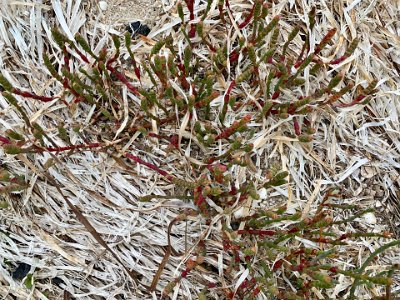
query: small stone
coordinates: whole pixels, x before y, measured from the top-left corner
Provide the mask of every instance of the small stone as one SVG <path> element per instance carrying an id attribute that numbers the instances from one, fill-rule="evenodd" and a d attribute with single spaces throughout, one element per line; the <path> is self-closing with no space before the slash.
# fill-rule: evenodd
<path id="1" fill-rule="evenodd" d="M 379 198 L 383 198 L 385 196 L 385 192 L 383 190 L 379 189 L 376 193 L 376 197 Z"/>
<path id="2" fill-rule="evenodd" d="M 102 11 L 103 11 L 107 10 L 108 6 L 107 2 L 105 1 L 99 1 L 99 6 Z"/>
<path id="3" fill-rule="evenodd" d="M 234 217 L 237 219 L 239 219 L 244 216 L 244 208 L 240 208 L 234 212 Z"/>
<path id="4" fill-rule="evenodd" d="M 377 173 L 375 168 L 367 166 L 366 166 L 362 168 L 361 169 L 361 174 L 364 178 L 369 179 L 375 176 Z"/>
<path id="5" fill-rule="evenodd" d="M 31 268 L 32 267 L 28 264 L 24 263 L 20 263 L 17 268 L 12 274 L 12 278 L 15 279 L 20 280 L 26 277 L 29 272 Z"/>
<path id="6" fill-rule="evenodd" d="M 286 213 L 290 215 L 294 215 L 297 211 L 296 212 L 296 207 L 293 205 L 291 205 L 287 208 Z"/>
<path id="7" fill-rule="evenodd" d="M 261 188 L 258 192 L 258 193 L 260 197 L 260 199 L 265 200 L 267 197 L 267 190 L 265 188 Z"/>
<path id="8" fill-rule="evenodd" d="M 62 279 L 58 277 L 55 277 L 51 279 L 51 282 L 56 285 L 60 287 L 60 284 L 65 284 L 63 280 Z"/>
<path id="9" fill-rule="evenodd" d="M 240 225 L 240 222 L 236 221 L 232 221 L 231 224 L 230 223 L 232 229 L 234 230 L 238 230 Z"/>
<path id="10" fill-rule="evenodd" d="M 373 212 L 369 212 L 364 215 L 364 219 L 366 222 L 367 223 L 373 225 L 377 223 L 377 220 L 374 213 Z"/>
<path id="11" fill-rule="evenodd" d="M 147 25 L 143 24 L 139 21 L 136 21 L 131 23 L 126 26 L 126 30 L 130 33 L 131 33 L 132 37 L 136 37 L 134 36 L 139 35 L 147 36 L 150 32 L 151 30 Z"/>

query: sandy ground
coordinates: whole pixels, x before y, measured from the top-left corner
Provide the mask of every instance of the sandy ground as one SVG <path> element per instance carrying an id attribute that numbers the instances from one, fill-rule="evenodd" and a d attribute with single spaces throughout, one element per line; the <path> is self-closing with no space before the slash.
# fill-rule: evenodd
<path id="1" fill-rule="evenodd" d="M 106 24 L 116 26 L 130 22 L 138 20 L 144 21 L 147 24 L 152 25 L 156 18 L 160 13 L 161 5 L 159 1 L 151 0 L 109 0 L 105 1 L 99 1 L 99 4 L 103 10 L 104 16 L 102 21 Z"/>

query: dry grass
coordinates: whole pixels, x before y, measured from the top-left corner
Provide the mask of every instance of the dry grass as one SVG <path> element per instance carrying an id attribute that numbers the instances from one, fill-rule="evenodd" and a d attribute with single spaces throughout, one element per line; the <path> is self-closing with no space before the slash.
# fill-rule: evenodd
<path id="1" fill-rule="evenodd" d="M 379 92 L 367 106 L 356 106 L 336 110 L 321 110 L 313 116 L 312 122 L 318 133 L 311 148 L 300 145 L 267 128 L 259 134 L 256 167 L 261 169 L 266 162 L 277 161 L 290 172 L 291 184 L 277 190 L 268 196 L 278 198 L 287 197 L 292 206 L 311 210 L 329 185 L 344 186 L 348 202 L 377 208 L 376 218 L 364 219 L 361 224 L 363 230 L 381 231 L 388 227 L 399 236 L 400 214 L 400 104 L 400 25 L 396 18 L 400 13 L 400 4 L 396 1 L 322 1 L 316 1 L 318 13 L 315 40 L 319 40 L 329 28 L 336 27 L 340 38 L 332 53 L 340 53 L 352 38 L 359 37 L 360 43 L 355 55 L 340 66 L 357 85 L 364 85 L 373 79 L 378 79 Z M 24 157 L 1 156 L 1 162 L 14 172 L 25 176 L 30 183 L 30 188 L 22 193 L 15 193 L 5 199 L 11 206 L 0 210 L 0 258 L 13 262 L 24 262 L 34 267 L 34 288 L 28 291 L 20 281 L 14 280 L 4 266 L 0 264 L 0 294 L 6 299 L 46 299 L 42 293 L 50 290 L 49 299 L 61 299 L 65 289 L 78 299 L 156 299 L 166 284 L 179 274 L 180 267 L 190 255 L 191 248 L 202 237 L 207 239 L 214 256 L 207 262 L 215 268 L 205 272 L 213 281 L 223 269 L 221 240 L 218 234 L 222 215 L 217 217 L 207 226 L 199 217 L 177 223 L 173 228 L 173 246 L 183 256 L 171 256 L 153 295 L 131 281 L 119 263 L 104 250 L 70 211 L 57 189 L 46 181 L 42 169 L 49 157 L 45 155 Z M 64 194 L 81 210 L 126 266 L 143 275 L 142 282 L 150 283 L 164 255 L 167 242 L 167 228 L 171 220 L 177 216 L 183 207 L 191 205 L 180 200 L 157 200 L 147 203 L 136 201 L 140 196 L 155 193 L 160 195 L 173 193 L 172 187 L 156 174 L 140 166 L 128 172 L 103 155 L 83 151 L 70 157 L 62 155 L 63 164 L 51 169 L 51 174 L 61 186 Z M 71 40 L 78 31 L 99 50 L 109 42 L 108 33 L 115 33 L 119 28 L 111 28 L 101 22 L 96 5 L 89 1 L 57 1 L 38 4 L 27 1 L 12 1 L 0 7 L 0 70 L 14 85 L 41 94 L 50 89 L 55 95 L 62 90 L 55 80 L 49 77 L 41 59 L 43 52 L 56 53 L 55 57 L 62 57 L 50 34 L 50 28 L 57 25 Z M 63 115 L 62 105 L 47 104 L 25 101 L 23 105 L 33 120 L 38 121 L 50 136 L 56 136 L 55 124 L 62 121 L 69 126 L 77 125 Z M 162 2 L 164 11 L 148 39 L 140 40 L 135 47 L 138 53 L 148 53 L 155 41 L 171 32 L 179 20 L 173 0 Z M 274 5 L 273 12 L 282 16 L 281 23 L 288 33 L 299 19 L 304 19 L 314 1 L 286 0 Z M 6 129 L 23 127 L 22 120 L 4 98 L 0 96 L 0 136 Z M 348 257 L 342 257 L 350 265 L 361 265 L 366 256 L 380 245 L 366 238 L 353 245 Z M 189 280 L 182 280 L 172 299 L 196 299 L 200 286 L 194 286 Z M 376 269 L 391 263 L 400 263 L 400 252 L 392 251 L 381 257 L 371 269 Z M 80 107 L 75 111 L 74 122 L 87 126 L 91 113 Z M 252 6 L 248 1 L 230 0 L 233 11 Z M 331 298 L 337 298 L 341 288 L 346 288 L 350 283 L 342 280 L 331 294 Z M 153 147 L 154 157 L 165 157 L 165 153 L 154 144 L 136 146 Z M 172 155 L 169 159 L 170 173 L 174 172 L 173 165 L 181 163 Z M 359 290 L 358 299 L 369 299 L 372 295 Z M 61 288 L 50 282 L 55 277 L 62 278 Z M 399 293 L 400 287 L 397 281 L 392 290 Z M 132 136 L 130 142 L 134 144 L 137 137 Z M 217 8 L 213 7 L 212 13 L 217 13 Z M 80 137 L 72 136 L 73 141 Z"/>

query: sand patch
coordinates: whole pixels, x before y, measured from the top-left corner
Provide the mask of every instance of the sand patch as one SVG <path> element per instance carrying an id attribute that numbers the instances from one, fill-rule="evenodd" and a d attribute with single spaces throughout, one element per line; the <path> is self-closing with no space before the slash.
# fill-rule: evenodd
<path id="1" fill-rule="evenodd" d="M 109 0 L 105 1 L 99 1 L 99 6 L 101 3 L 101 6 L 104 16 L 102 20 L 105 24 L 114 26 L 123 25 L 133 21 L 139 20 L 151 25 L 160 13 L 161 9 L 161 5 L 159 1 L 147 0 Z"/>

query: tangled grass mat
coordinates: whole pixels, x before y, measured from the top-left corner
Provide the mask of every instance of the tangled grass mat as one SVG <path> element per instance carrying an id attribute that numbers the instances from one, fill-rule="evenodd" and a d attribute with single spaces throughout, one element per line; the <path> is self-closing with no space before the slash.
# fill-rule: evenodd
<path id="1" fill-rule="evenodd" d="M 0 60 L 2 79 L 2 95 L 0 99 L 1 172 L 0 217 L 0 295 L 5 299 L 155 299 L 163 297 L 174 299 L 349 299 L 395 299 L 400 289 L 396 264 L 400 263 L 398 247 L 400 164 L 399 118 L 400 74 L 399 4 L 395 1 L 266 1 L 265 30 L 276 20 L 280 28 L 260 38 L 254 62 L 250 53 L 254 25 L 250 17 L 257 5 L 249 1 L 195 1 L 191 14 L 190 1 L 183 1 L 181 13 L 177 1 L 160 1 L 163 10 L 150 34 L 133 38 L 130 47 L 137 66 L 124 45 L 117 52 L 119 36 L 124 43 L 125 26 L 112 27 L 102 23 L 101 11 L 95 1 L 9 1 L 0 7 Z M 272 59 L 258 63 L 276 38 L 280 42 L 288 39 L 296 27 L 300 31 L 287 48 L 288 56 L 299 57 L 305 44 L 304 57 L 317 49 L 330 30 L 336 29 L 314 63 L 325 67 L 317 74 L 302 59 L 284 76 L 269 72 Z M 60 75 L 74 83 L 73 74 L 93 71 L 104 48 L 109 50 L 103 55 L 118 65 L 106 64 L 104 88 L 113 88 L 119 107 L 104 101 L 105 113 L 82 94 L 105 99 L 101 86 L 86 94 L 60 80 Z M 311 95 L 310 111 L 295 111 L 284 102 L 295 98 L 286 87 L 295 82 L 296 68 L 301 71 L 297 97 Z M 208 76 L 215 80 L 210 83 L 212 91 L 200 101 L 190 104 L 195 84 Z M 174 80 L 162 80 L 170 55 L 174 53 L 183 61 Z M 319 91 L 332 97 L 351 83 L 355 86 L 332 107 Z M 172 107 L 160 101 L 151 102 L 153 89 L 172 100 Z M 312 264 L 301 260 L 314 256 L 326 260 L 326 265 Z M 270 80 L 277 88 L 269 93 L 263 84 L 270 74 L 275 77 Z M 338 238 L 327 243 L 322 233 L 325 227 Z M 312 236 L 306 224 L 320 232 L 320 237 Z M 340 239 L 350 238 L 350 231 L 355 239 L 341 245 Z M 279 77 L 289 81 L 285 87 L 279 87 Z M 326 222 L 321 226 L 313 216 L 319 216 Z M 390 282 L 377 280 L 390 273 Z M 272 45 L 281 52 L 284 43 Z M 275 244 L 267 244 L 275 237 L 281 240 Z M 236 48 L 248 50 L 233 55 Z M 322 203 L 330 209 L 322 214 Z M 264 219 L 273 224 L 265 229 Z M 46 62 L 46 54 L 55 71 Z M 356 212 L 344 210 L 350 208 L 357 207 Z M 66 64 L 69 72 L 61 73 Z M 88 50 L 80 39 L 88 42 Z M 255 85 L 251 78 L 260 78 Z M 175 92 L 168 96 L 169 87 Z"/>

